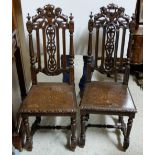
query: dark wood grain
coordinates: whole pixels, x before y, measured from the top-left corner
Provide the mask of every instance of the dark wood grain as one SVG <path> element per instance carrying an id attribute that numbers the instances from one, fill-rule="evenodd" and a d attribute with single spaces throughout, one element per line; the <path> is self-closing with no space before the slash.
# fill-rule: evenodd
<path id="1" fill-rule="evenodd" d="M 136 33 L 133 33 L 132 49 L 130 50 L 132 50 L 131 55 L 131 61 L 132 65 L 138 65 L 143 64 L 143 27 L 139 27 L 135 32 Z"/>
<path id="2" fill-rule="evenodd" d="M 64 69 L 66 69 L 67 64 L 66 63 L 66 57 L 65 59 L 66 53 L 66 33 L 64 28 L 62 31 L 63 45 L 63 59 L 62 64 Z"/>
<path id="3" fill-rule="evenodd" d="M 19 110 L 19 114 L 24 122 L 24 126 L 26 137 L 25 147 L 28 151 L 32 151 L 32 137 L 36 129 L 48 128 L 49 129 L 67 129 L 71 130 L 71 141 L 70 148 L 73 152 L 76 147 L 76 135 L 75 137 L 76 129 L 76 108 L 77 104 L 74 84 L 74 44 L 73 39 L 74 27 L 74 23 L 72 13 L 69 18 L 62 13 L 62 8 L 55 8 L 55 6 L 49 4 L 41 8 L 37 8 L 37 14 L 31 17 L 28 13 L 28 20 L 26 24 L 29 35 L 29 48 L 30 56 L 31 70 L 32 86 L 26 97 L 21 105 Z M 72 119 L 70 125 L 64 126 L 40 126 L 41 116 L 68 116 Z M 68 73 L 69 71 L 69 83 L 41 83 L 37 82 L 37 73 L 41 72 L 49 76 L 58 75 L 65 72 Z M 70 35 L 70 40 L 69 63 L 69 67 L 66 67 L 66 38 L 65 31 L 69 31 Z M 32 131 L 29 125 L 28 120 L 29 116 L 36 116 L 36 120 L 32 126 Z M 63 45 L 63 59 L 60 59 L 60 46 L 61 42 Z M 41 42 L 43 45 L 43 53 L 41 53 Z M 33 37 L 36 37 L 36 43 L 33 43 Z M 60 34 L 63 40 L 60 42 Z M 32 36 L 34 31 L 37 35 Z M 34 47 L 36 47 L 36 51 L 34 51 Z M 63 33 L 61 34 L 60 31 L 61 29 Z"/>
<path id="4" fill-rule="evenodd" d="M 45 28 L 42 29 L 43 42 L 43 46 L 44 60 L 44 68 L 47 68 L 47 55 L 46 42 L 46 37 Z"/>
<path id="5" fill-rule="evenodd" d="M 99 28 L 97 28 L 96 31 L 96 38 L 95 51 L 95 61 L 96 59 L 95 64 L 97 66 L 98 53 L 99 41 Z"/>
<path id="6" fill-rule="evenodd" d="M 74 45 L 73 41 L 74 25 L 73 17 L 72 14 L 69 18 L 63 14 L 62 13 L 62 9 L 58 7 L 59 8 L 56 8 L 52 5 L 48 4 L 50 5 L 47 5 L 43 8 L 38 8 L 37 10 L 37 14 L 31 17 L 28 14 L 28 20 L 26 24 L 29 35 L 29 44 L 31 61 L 32 75 L 33 83 L 35 84 L 37 83 L 36 74 L 40 72 L 42 72 L 47 75 L 58 75 L 65 71 L 66 72 L 70 71 L 70 80 L 73 85 L 73 80 L 74 80 L 73 76 L 74 72 L 73 64 L 74 54 Z M 65 50 L 65 36 L 64 31 L 68 30 L 70 34 L 70 53 L 69 51 L 70 59 L 70 64 L 71 64 L 69 68 L 67 68 L 64 66 L 59 67 L 61 63 L 60 56 L 60 36 L 59 32 L 61 28 L 63 32 L 62 39 L 63 37 L 63 51 Z M 41 53 L 40 46 L 41 48 L 39 36 L 42 31 L 43 41 L 43 54 L 44 66 L 45 67 L 41 68 Z M 32 31 L 36 32 L 36 40 L 37 44 L 35 45 L 33 42 L 32 38 L 34 37 Z M 36 46 L 37 52 L 36 50 L 37 55 L 35 55 L 34 46 Z M 63 52 L 65 58 L 66 52 Z M 67 62 L 62 62 L 63 65 Z M 62 59 L 62 61 L 67 61 L 64 59 Z M 38 63 L 38 65 L 35 64 Z"/>
<path id="7" fill-rule="evenodd" d="M 80 105 L 81 125 L 80 146 L 84 148 L 86 136 L 86 130 L 88 127 L 109 128 L 113 128 L 120 129 L 124 136 L 124 143 L 123 147 L 125 151 L 129 145 L 129 137 L 132 125 L 133 118 L 134 118 L 137 111 L 135 105 L 128 87 L 129 76 L 130 72 L 130 60 L 132 43 L 131 43 L 134 31 L 135 31 L 135 20 L 134 16 L 131 18 L 125 14 L 125 9 L 114 4 L 110 4 L 106 7 L 101 7 L 99 12 L 93 16 L 91 12 L 90 18 L 88 24 L 89 35 L 88 42 L 88 51 L 87 74 L 87 82 Z M 118 123 L 114 125 L 108 124 L 90 124 L 86 125 L 90 114 L 115 115 L 119 116 Z M 103 74 L 105 74 L 112 79 L 111 82 L 91 81 L 91 75 L 94 70 L 96 70 Z M 124 50 L 126 31 L 128 28 L 130 33 L 128 47 L 127 51 Z M 98 46 L 99 40 L 99 28 L 103 28 L 102 46 L 100 50 Z M 95 49 L 93 52 L 92 43 L 92 34 L 95 29 L 96 31 L 95 45 Z M 91 65 L 90 59 L 93 54 L 94 53 L 95 66 Z M 123 73 L 123 78 L 122 82 L 118 81 L 118 73 Z M 120 44 L 120 53 L 118 57 L 118 51 L 119 37 L 122 41 Z M 126 126 L 126 124 L 123 119 L 125 116 L 130 117 Z M 102 51 L 100 58 L 98 55 L 98 51 Z M 127 58 L 124 58 L 124 52 L 127 52 Z M 101 61 L 101 63 L 97 62 Z"/>

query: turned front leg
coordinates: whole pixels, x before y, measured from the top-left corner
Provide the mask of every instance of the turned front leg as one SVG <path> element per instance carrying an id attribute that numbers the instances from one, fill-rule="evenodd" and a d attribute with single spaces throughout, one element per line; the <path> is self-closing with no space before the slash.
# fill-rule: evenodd
<path id="1" fill-rule="evenodd" d="M 81 131 L 80 142 L 80 146 L 83 147 L 85 146 L 85 139 L 86 125 L 86 120 L 88 119 L 85 115 L 81 115 Z"/>
<path id="2" fill-rule="evenodd" d="M 71 117 L 71 150 L 73 150 L 74 151 L 76 147 L 76 116 L 77 115 Z"/>
<path id="3" fill-rule="evenodd" d="M 129 145 L 130 141 L 129 143 L 130 137 L 129 138 L 132 126 L 133 120 L 134 117 L 132 116 L 133 117 L 130 116 L 128 120 L 126 133 L 124 139 L 124 143 L 123 147 L 125 151 L 129 146 Z"/>
<path id="4" fill-rule="evenodd" d="M 25 147 L 28 151 L 32 151 L 32 140 L 31 133 L 28 120 L 28 117 L 24 117 L 23 119 L 24 129 L 25 127 L 26 139 Z"/>

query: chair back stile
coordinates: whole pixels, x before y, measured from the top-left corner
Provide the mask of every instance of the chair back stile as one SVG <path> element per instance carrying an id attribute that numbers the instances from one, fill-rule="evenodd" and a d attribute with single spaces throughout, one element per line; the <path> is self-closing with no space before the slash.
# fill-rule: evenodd
<path id="1" fill-rule="evenodd" d="M 69 82 L 70 84 L 74 84 L 74 50 L 73 40 L 74 24 L 72 13 L 70 16 L 68 21 L 68 17 L 63 14 L 62 13 L 62 9 L 58 7 L 59 8 L 56 8 L 52 5 L 48 4 L 50 5 L 47 5 L 43 8 L 38 8 L 37 10 L 37 14 L 31 18 L 29 14 L 28 15 L 28 20 L 26 24 L 29 35 L 29 48 L 30 56 L 31 70 L 32 84 L 35 85 L 37 84 L 37 73 L 41 72 L 49 76 L 58 75 L 65 72 L 69 72 Z M 70 39 L 69 60 L 69 66 L 67 66 L 66 57 L 67 53 L 66 52 L 66 33 L 67 29 L 70 34 Z M 60 59 L 61 47 L 60 49 L 61 44 L 62 42 L 62 59 Z M 35 44 L 33 44 L 33 37 L 37 38 Z M 34 50 L 34 45 L 36 48 L 36 53 Z M 60 43 L 60 38 L 62 38 L 62 40 Z M 42 45 L 42 49 L 41 51 L 41 47 Z M 42 57 L 43 55 L 43 59 L 42 61 Z M 36 34 L 33 36 L 31 35 Z M 62 35 L 62 37 L 59 36 Z"/>
<path id="2" fill-rule="evenodd" d="M 123 84 L 128 85 L 130 66 L 130 57 L 131 49 L 132 41 L 131 43 L 132 37 L 133 32 L 134 34 L 135 28 L 135 18 L 133 14 L 132 19 L 124 13 L 125 9 L 114 4 L 110 4 L 106 7 L 102 7 L 100 8 L 100 12 L 94 15 L 90 14 L 90 18 L 88 24 L 89 35 L 88 42 L 88 55 L 87 76 L 87 82 L 91 82 L 91 73 L 94 69 L 100 72 L 101 73 L 109 75 L 107 76 L 114 75 L 114 81 L 117 82 L 117 73 L 119 72 L 124 73 L 123 80 Z M 127 28 L 129 31 L 129 36 L 128 47 L 126 57 L 124 57 L 125 51 L 124 49 L 126 40 L 126 34 Z M 95 45 L 94 56 L 94 66 L 91 65 L 91 60 L 93 48 L 93 46 L 94 45 Z M 93 44 L 93 33 L 96 29 L 96 31 L 94 35 L 95 40 Z M 101 46 L 99 46 L 99 41 L 101 37 Z M 118 48 L 120 45 L 120 49 Z M 100 56 L 99 54 L 100 51 Z"/>

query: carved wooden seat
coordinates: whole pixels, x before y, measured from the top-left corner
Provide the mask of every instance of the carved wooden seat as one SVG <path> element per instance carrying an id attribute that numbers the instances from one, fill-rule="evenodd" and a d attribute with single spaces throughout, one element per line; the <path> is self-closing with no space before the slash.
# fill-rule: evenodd
<path id="1" fill-rule="evenodd" d="M 76 147 L 76 138 L 75 134 L 76 128 L 76 99 L 74 83 L 74 61 L 73 63 L 74 56 L 73 39 L 74 25 L 72 13 L 69 18 L 62 14 L 61 8 L 56 8 L 52 5 L 48 4 L 42 8 L 37 9 L 37 14 L 31 18 L 28 14 L 27 28 L 29 35 L 29 47 L 31 68 L 32 86 L 27 96 L 21 105 L 19 110 L 19 114 L 23 121 L 24 129 L 26 136 L 25 148 L 28 150 L 32 150 L 32 136 L 35 130 L 39 128 L 64 129 L 68 129 L 71 130 L 71 141 L 70 148 L 74 151 Z M 40 126 L 41 116 L 70 116 L 71 120 L 71 124 L 67 126 Z M 51 76 L 68 73 L 69 75 L 69 83 L 41 83 L 37 82 L 37 73 L 41 72 L 49 76 Z M 29 116 L 36 116 L 36 120 L 33 124 L 30 130 L 28 119 Z M 68 30 L 71 36 L 68 36 L 70 40 L 69 52 L 67 53 L 66 42 L 67 32 Z M 69 58 L 69 65 L 67 65 L 66 58 L 66 54 Z M 60 44 L 62 48 L 62 53 L 61 51 Z M 34 39 L 35 43 L 32 43 Z M 62 37 L 59 36 L 62 35 Z"/>
<path id="2" fill-rule="evenodd" d="M 104 112 L 108 113 L 112 112 L 125 113 L 136 112 L 130 92 L 126 85 L 115 84 L 108 82 L 110 83 L 106 83 L 97 81 L 89 83 L 88 83 L 86 87 L 82 101 L 81 108 L 81 110 L 94 111 L 94 110 L 98 112 Z"/>
<path id="3" fill-rule="evenodd" d="M 74 86 L 70 85 L 69 85 L 66 83 L 39 83 L 39 84 L 32 86 L 31 90 L 30 90 L 28 95 L 26 99 L 23 101 L 23 105 L 20 110 L 21 113 L 32 114 L 39 114 L 40 112 L 43 114 L 52 114 L 61 112 L 62 113 L 71 113 L 76 112 L 76 96 L 74 88 Z"/>
<path id="4" fill-rule="evenodd" d="M 120 129 L 123 133 L 124 137 L 124 143 L 123 147 L 125 151 L 129 145 L 129 137 L 132 125 L 133 118 L 135 117 L 136 109 L 135 105 L 128 87 L 129 76 L 130 66 L 130 60 L 131 40 L 135 25 L 134 18 L 133 16 L 131 21 L 129 16 L 125 15 L 124 8 L 118 6 L 114 4 L 110 4 L 106 7 L 101 7 L 99 13 L 94 15 L 93 17 L 92 12 L 88 24 L 89 33 L 88 50 L 87 75 L 87 83 L 83 95 L 80 106 L 81 123 L 81 127 L 80 146 L 84 148 L 85 142 L 85 132 L 88 127 L 103 127 Z M 119 119 L 117 124 L 113 125 L 105 124 L 86 124 L 89 118 L 89 114 L 117 115 Z M 113 82 L 99 81 L 91 81 L 91 75 L 94 70 L 96 70 L 103 74 L 105 74 L 113 80 Z M 126 33 L 128 29 L 130 31 L 127 55 L 125 56 L 124 48 L 126 37 Z M 92 52 L 96 53 L 95 54 L 94 59 L 95 63 L 93 66 L 91 63 Z M 129 117 L 127 127 L 123 119 L 124 115 Z M 118 79 L 118 75 L 123 73 L 123 79 L 121 83 Z M 95 47 L 93 51 L 93 40 L 95 40 Z M 99 46 L 99 40 L 101 37 L 101 46 Z M 95 36 L 92 40 L 93 33 L 95 30 Z"/>

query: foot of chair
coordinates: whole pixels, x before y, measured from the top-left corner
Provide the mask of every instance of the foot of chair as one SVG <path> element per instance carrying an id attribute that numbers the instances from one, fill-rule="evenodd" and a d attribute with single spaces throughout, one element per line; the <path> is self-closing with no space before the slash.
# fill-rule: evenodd
<path id="1" fill-rule="evenodd" d="M 32 151 L 32 141 L 30 142 L 26 142 L 25 145 L 26 146 L 24 146 L 27 151 Z"/>
<path id="2" fill-rule="evenodd" d="M 75 151 L 76 147 L 76 139 L 71 139 L 71 143 L 70 148 L 72 151 Z"/>
<path id="3" fill-rule="evenodd" d="M 88 118 L 89 117 L 84 116 L 86 115 L 81 115 L 81 135 L 79 141 L 79 145 L 80 147 L 84 147 L 85 145 L 85 138 L 86 126 L 86 122 Z M 88 115 L 87 114 L 87 116 L 88 116 Z"/>
<path id="4" fill-rule="evenodd" d="M 130 140 L 129 139 L 131 138 L 129 138 L 132 126 L 133 121 L 133 117 L 129 117 L 128 121 L 127 126 L 126 134 L 124 138 L 124 142 L 123 147 L 125 151 L 126 151 L 129 146 Z"/>
<path id="5" fill-rule="evenodd" d="M 76 145 L 76 116 L 77 115 L 71 117 L 71 142 L 70 149 L 73 151 L 75 151 Z"/>
<path id="6" fill-rule="evenodd" d="M 25 117 L 23 120 L 25 130 L 26 136 L 26 141 L 24 146 L 27 151 L 32 151 L 32 139 L 29 125 L 28 118 L 29 117 Z"/>
<path id="7" fill-rule="evenodd" d="M 82 148 L 84 148 L 85 144 L 85 138 L 84 137 L 80 137 L 79 140 L 79 146 Z"/>
<path id="8" fill-rule="evenodd" d="M 128 148 L 129 146 L 129 139 L 124 139 L 124 141 L 123 148 L 125 152 Z"/>

